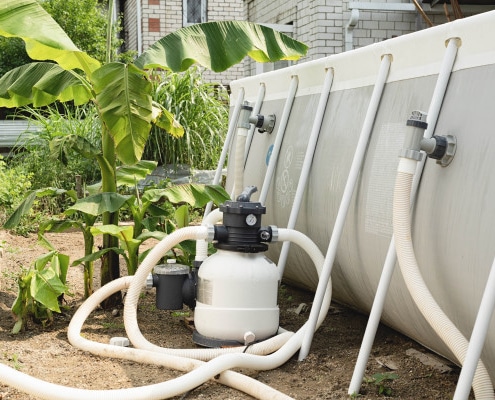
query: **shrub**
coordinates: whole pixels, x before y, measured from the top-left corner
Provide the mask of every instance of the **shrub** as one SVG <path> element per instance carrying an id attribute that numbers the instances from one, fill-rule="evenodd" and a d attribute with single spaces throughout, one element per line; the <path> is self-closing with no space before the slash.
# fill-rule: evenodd
<path id="1" fill-rule="evenodd" d="M 0 186 L 0 223 L 3 224 L 5 222 L 6 218 L 19 204 L 23 200 L 26 193 L 31 187 L 30 178 L 31 180 L 31 174 L 25 171 L 24 167 L 20 165 L 10 168 L 4 160 L 2 156 L 0 156 L 0 182 L 3 182 Z"/>

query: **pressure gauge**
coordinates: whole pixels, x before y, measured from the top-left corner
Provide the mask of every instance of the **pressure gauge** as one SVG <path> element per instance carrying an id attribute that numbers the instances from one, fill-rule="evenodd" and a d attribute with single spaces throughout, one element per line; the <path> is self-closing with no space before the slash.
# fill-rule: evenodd
<path id="1" fill-rule="evenodd" d="M 248 215 L 247 215 L 245 220 L 247 225 L 252 226 L 254 226 L 257 222 L 257 218 L 254 214 L 250 214 Z"/>

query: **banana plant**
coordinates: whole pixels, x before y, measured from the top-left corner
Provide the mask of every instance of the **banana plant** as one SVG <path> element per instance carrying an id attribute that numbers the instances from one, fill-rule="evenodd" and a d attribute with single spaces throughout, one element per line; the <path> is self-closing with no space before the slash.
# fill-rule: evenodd
<path id="1" fill-rule="evenodd" d="M 172 114 L 152 101 L 151 71 L 156 68 L 180 72 L 197 63 L 216 72 L 225 70 L 248 56 L 259 62 L 298 59 L 306 53 L 308 46 L 269 28 L 243 21 L 231 21 L 211 22 L 187 27 L 166 36 L 158 41 L 131 64 L 112 62 L 101 65 L 98 61 L 76 47 L 67 35 L 36 0 L 1 0 L 0 5 L 0 35 L 6 37 L 16 37 L 24 40 L 29 58 L 38 61 L 13 69 L 0 78 L 0 107 L 19 107 L 25 105 L 40 107 L 59 101 L 72 101 L 77 105 L 94 101 L 102 122 L 101 138 L 102 144 L 101 149 L 91 149 L 92 155 L 98 163 L 102 174 L 102 192 L 117 192 L 116 169 L 118 163 L 129 165 L 137 163 L 141 158 L 152 124 L 157 124 L 173 135 L 181 136 L 184 130 L 175 120 Z M 118 255 L 109 251 L 102 265 L 101 283 L 105 284 L 119 276 Z M 103 224 L 118 224 L 118 212 L 103 214 Z M 103 247 L 116 247 L 115 238 L 105 234 Z"/>
<path id="2" fill-rule="evenodd" d="M 85 257 L 73 262 L 73 265 L 95 261 L 109 251 L 113 251 L 123 257 L 127 265 L 128 274 L 132 275 L 136 272 L 140 258 L 139 250 L 141 245 L 147 240 L 151 238 L 160 240 L 177 228 L 188 226 L 188 205 L 194 208 L 202 208 L 210 201 L 217 205 L 222 203 L 230 198 L 227 192 L 220 185 L 207 185 L 190 183 L 178 185 L 162 189 L 151 189 L 145 190 L 142 196 L 137 195 L 127 196 L 116 194 L 110 201 L 115 203 L 119 208 L 127 208 L 132 216 L 133 226 L 129 225 L 120 226 L 112 225 L 93 226 L 89 227 L 89 231 L 93 236 L 107 234 L 118 239 L 120 246 L 113 248 L 106 248 L 90 254 L 86 253 Z M 77 212 L 81 214 L 96 217 L 101 213 L 100 201 L 95 201 L 94 196 L 90 196 L 77 202 L 67 210 L 72 213 Z M 161 208 L 159 204 L 165 200 L 179 206 L 174 213 L 175 222 L 170 221 L 170 211 Z M 156 221 L 161 220 L 165 225 L 166 229 L 158 229 Z"/>
<path id="3" fill-rule="evenodd" d="M 23 270 L 18 277 L 17 281 L 18 285 L 18 295 L 12 307 L 12 311 L 15 315 L 17 319 L 12 331 L 15 334 L 25 327 L 30 317 L 46 326 L 50 324 L 53 320 L 53 312 L 61 313 L 59 301 L 62 295 L 69 293 L 66 284 L 66 277 L 69 264 L 69 257 L 58 252 L 49 242 L 46 238 L 40 235 L 40 243 L 44 246 L 48 248 L 49 252 L 39 257 L 34 261 L 34 265 L 29 270 Z"/>

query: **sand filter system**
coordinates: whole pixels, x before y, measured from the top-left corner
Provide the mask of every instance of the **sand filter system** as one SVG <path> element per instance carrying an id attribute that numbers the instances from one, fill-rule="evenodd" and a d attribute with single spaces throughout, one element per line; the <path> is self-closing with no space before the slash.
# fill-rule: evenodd
<path id="1" fill-rule="evenodd" d="M 1 381 L 45 399 L 160 399 L 178 395 L 216 376 L 216 380 L 258 398 L 288 399 L 285 395 L 247 376 L 230 370 L 237 367 L 263 370 L 276 368 L 295 355 L 303 362 L 311 348 L 312 337 L 326 315 L 331 299 L 370 314 L 348 394 L 358 394 L 379 320 L 464 367 L 453 399 L 466 399 L 473 388 L 476 399 L 494 399 L 495 359 L 495 336 L 488 334 L 495 326 L 491 318 L 495 304 L 495 274 L 492 267 L 495 254 L 495 183 L 493 175 L 495 87 L 495 12 L 490 12 L 347 52 L 232 82 L 230 126 L 220 164 L 229 156 L 227 186 L 233 198 L 214 211 L 208 208 L 201 226 L 183 228 L 169 235 L 150 252 L 133 277 L 123 277 L 99 289 L 78 309 L 69 327 L 69 340 L 74 346 L 98 355 L 156 364 L 183 371 L 184 376 L 146 387 L 106 391 L 89 391 L 45 383 L 0 364 Z M 143 288 L 156 289 L 158 309 L 180 308 L 185 304 L 194 309 L 195 331 L 192 339 L 198 346 L 188 349 L 170 349 L 157 346 L 144 338 L 137 323 L 137 304 Z M 85 320 L 104 298 L 119 290 L 127 290 L 124 312 L 126 334 L 132 348 L 92 342 L 80 335 Z M 308 320 L 296 333 L 280 328 L 276 293 L 281 280 L 316 292 Z M 170 248 L 184 240 L 196 240 L 197 246 L 195 266 L 157 265 Z M 210 241 L 217 249 L 212 256 L 207 251 Z M 215 176 L 216 184 L 221 178 L 221 167 Z"/>

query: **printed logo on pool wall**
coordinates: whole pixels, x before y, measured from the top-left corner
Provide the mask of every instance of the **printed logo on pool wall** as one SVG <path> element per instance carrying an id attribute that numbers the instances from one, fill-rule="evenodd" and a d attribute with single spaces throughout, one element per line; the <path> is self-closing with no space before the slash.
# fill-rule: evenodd
<path id="1" fill-rule="evenodd" d="M 289 146 L 287 149 L 283 159 L 283 168 L 281 172 L 276 179 L 276 200 L 279 205 L 284 208 L 290 205 L 294 196 L 296 189 L 294 182 L 290 174 L 289 169 L 292 163 L 294 156 L 294 150 L 293 146 Z"/>

